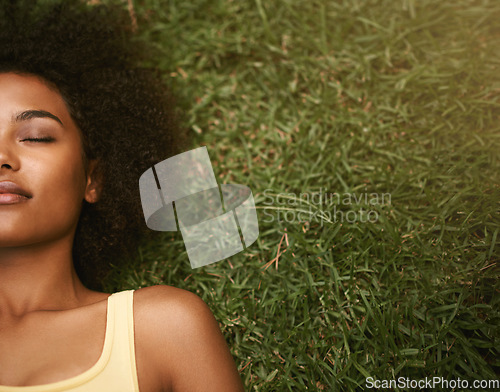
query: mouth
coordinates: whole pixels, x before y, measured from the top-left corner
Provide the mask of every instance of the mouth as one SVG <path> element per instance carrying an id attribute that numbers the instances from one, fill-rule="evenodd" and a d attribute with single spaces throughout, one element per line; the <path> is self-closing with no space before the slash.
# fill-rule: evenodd
<path id="1" fill-rule="evenodd" d="M 32 198 L 32 195 L 27 191 L 22 188 L 13 182 L 9 181 L 2 181 L 0 184 L 0 205 L 16 204 L 27 201 Z"/>
<path id="2" fill-rule="evenodd" d="M 7 193 L 3 194 L 0 194 L 0 205 L 16 204 L 22 202 L 29 200 L 30 199 L 25 196 L 17 194 L 12 194 Z"/>

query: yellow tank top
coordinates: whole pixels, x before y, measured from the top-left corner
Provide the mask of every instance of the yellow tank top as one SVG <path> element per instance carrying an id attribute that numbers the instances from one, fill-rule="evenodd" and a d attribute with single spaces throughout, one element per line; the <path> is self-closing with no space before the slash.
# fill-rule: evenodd
<path id="1" fill-rule="evenodd" d="M 133 289 L 112 294 L 108 297 L 107 310 L 107 319 L 105 339 L 101 355 L 97 362 L 89 369 L 80 375 L 54 383 L 32 386 L 0 386 L 0 392 L 108 392 L 139 392 L 135 358 L 133 318 Z"/>

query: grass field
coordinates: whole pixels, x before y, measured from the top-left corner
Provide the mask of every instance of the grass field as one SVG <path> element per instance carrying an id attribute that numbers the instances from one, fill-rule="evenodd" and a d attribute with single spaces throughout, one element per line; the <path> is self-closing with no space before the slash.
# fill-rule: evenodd
<path id="1" fill-rule="evenodd" d="M 225 335 L 248 391 L 343 391 L 366 390 L 366 377 L 379 379 L 441 377 L 448 379 L 483 380 L 496 378 L 500 370 L 500 263 L 500 23 L 500 2 L 496 0 L 381 0 L 321 1 L 203 0 L 181 1 L 137 0 L 133 3 L 141 38 L 155 44 L 160 54 L 157 64 L 178 96 L 193 147 L 207 146 L 219 183 L 246 184 L 252 189 L 257 205 L 261 237 L 245 251 L 226 260 L 192 271 L 181 236 L 166 234 L 160 240 L 141 247 L 141 268 L 115 272 L 114 283 L 117 289 L 165 283 L 195 292 L 209 304 Z"/>

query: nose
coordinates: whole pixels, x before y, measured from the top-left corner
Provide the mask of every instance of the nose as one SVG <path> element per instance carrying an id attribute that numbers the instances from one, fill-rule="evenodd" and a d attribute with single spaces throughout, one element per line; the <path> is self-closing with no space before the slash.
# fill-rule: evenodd
<path id="1" fill-rule="evenodd" d="M 0 138 L 0 173 L 7 171 L 5 170 L 10 170 L 15 171 L 19 170 L 20 162 L 19 158 L 15 152 L 13 146 L 10 146 L 7 141 Z"/>

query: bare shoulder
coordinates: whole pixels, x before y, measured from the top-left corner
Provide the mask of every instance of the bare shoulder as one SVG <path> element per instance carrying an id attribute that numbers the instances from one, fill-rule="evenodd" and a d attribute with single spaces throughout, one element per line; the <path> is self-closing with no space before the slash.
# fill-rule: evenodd
<path id="1" fill-rule="evenodd" d="M 241 380 L 235 364 L 215 318 L 210 309 L 200 297 L 188 291 L 168 286 L 161 285 L 136 290 L 134 294 L 134 318 L 139 380 L 141 385 L 141 373 L 147 377 L 156 379 L 164 391 L 243 391 Z M 144 385 L 149 382 L 142 376 Z"/>
<path id="2" fill-rule="evenodd" d="M 189 316 L 191 312 L 197 308 L 205 309 L 210 312 L 208 307 L 201 298 L 195 294 L 185 290 L 165 285 L 158 285 L 139 289 L 134 292 L 134 307 L 137 311 L 137 315 L 153 318 L 167 318 L 160 321 L 173 322 L 172 312 L 179 313 L 184 313 L 185 316 Z M 176 314 L 178 317 L 182 314 Z"/>

